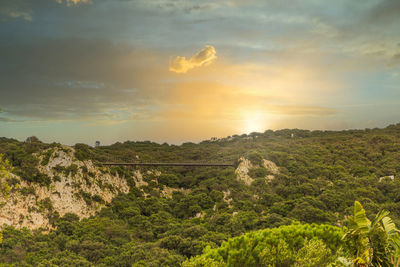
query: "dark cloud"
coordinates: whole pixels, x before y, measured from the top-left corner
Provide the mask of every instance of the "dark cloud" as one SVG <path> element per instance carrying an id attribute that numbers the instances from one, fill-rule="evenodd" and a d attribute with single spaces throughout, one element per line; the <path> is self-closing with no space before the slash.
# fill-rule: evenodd
<path id="1" fill-rule="evenodd" d="M 69 7 L 74 6 L 78 6 L 82 4 L 92 3 L 92 0 L 0 0 L 0 21 L 7 21 L 13 19 L 21 19 L 27 21 L 32 21 L 37 14 L 33 11 L 36 10 L 40 11 L 42 8 L 46 8 L 53 7 L 58 4 L 64 4 Z"/>
<path id="2" fill-rule="evenodd" d="M 0 22 L 2 21 L 6 21 L 10 19 L 22 19 L 28 21 L 32 20 L 33 13 L 31 5 L 32 4 L 25 0 L 1 0 L 0 3 Z"/>
<path id="3" fill-rule="evenodd" d="M 27 122 L 27 120 L 15 119 L 10 118 L 6 117 L 0 117 L 0 122 L 7 123 L 23 122 Z"/>
<path id="4" fill-rule="evenodd" d="M 49 119 L 84 119 L 90 117 L 103 117 L 112 116 L 117 111 L 123 110 L 128 113 L 142 112 L 161 96 L 160 86 L 153 76 L 157 73 L 157 78 L 162 79 L 163 67 L 167 73 L 168 57 L 165 58 L 164 66 L 160 66 L 161 59 L 154 53 L 148 50 L 125 45 L 119 45 L 103 40 L 65 39 L 61 40 L 47 39 L 29 43 L 0 44 L 0 76 L 3 77 L 0 86 L 0 106 L 7 112 L 9 117 L 17 116 L 22 118 Z"/>
<path id="5" fill-rule="evenodd" d="M 396 24 L 398 25 L 400 21 L 400 1 L 396 0 L 382 0 L 382 1 L 372 8 L 368 16 L 371 22 L 389 24 Z"/>
<path id="6" fill-rule="evenodd" d="M 392 58 L 389 64 L 387 65 L 390 67 L 391 67 L 395 66 L 400 65 L 400 53 L 396 54 L 392 57 Z"/>
<path id="7" fill-rule="evenodd" d="M 0 117 L 0 122 L 11 122 L 12 120 L 8 118 L 6 118 Z"/>

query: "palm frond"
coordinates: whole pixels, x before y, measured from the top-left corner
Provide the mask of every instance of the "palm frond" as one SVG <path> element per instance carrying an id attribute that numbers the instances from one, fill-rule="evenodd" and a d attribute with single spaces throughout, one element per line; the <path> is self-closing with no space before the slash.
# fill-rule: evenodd
<path id="1" fill-rule="evenodd" d="M 354 211 L 354 223 L 356 224 L 359 231 L 364 233 L 369 231 L 371 224 L 370 220 L 367 218 L 366 213 L 360 202 L 356 201 L 355 200 Z"/>

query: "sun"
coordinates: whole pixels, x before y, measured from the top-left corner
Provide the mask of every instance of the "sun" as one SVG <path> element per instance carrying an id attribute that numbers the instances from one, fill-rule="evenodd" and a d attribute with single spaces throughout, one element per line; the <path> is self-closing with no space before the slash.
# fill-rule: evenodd
<path id="1" fill-rule="evenodd" d="M 246 133 L 259 132 L 263 132 L 266 128 L 266 119 L 265 115 L 260 112 L 253 112 L 246 115 L 244 119 L 244 128 Z"/>

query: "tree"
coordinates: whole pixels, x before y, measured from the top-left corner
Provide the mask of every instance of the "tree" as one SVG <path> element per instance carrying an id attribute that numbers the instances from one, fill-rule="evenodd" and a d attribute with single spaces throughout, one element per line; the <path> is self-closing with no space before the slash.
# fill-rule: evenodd
<path id="1" fill-rule="evenodd" d="M 6 197 L 11 189 L 9 183 L 8 185 L 7 179 L 10 178 L 10 174 L 12 170 L 12 166 L 11 165 L 7 159 L 3 160 L 3 156 L 4 155 L 0 154 L 0 194 Z"/>
<path id="2" fill-rule="evenodd" d="M 3 160 L 3 156 L 4 155 L 0 154 L 0 179 L 7 178 L 9 177 L 11 170 L 12 172 L 12 167 L 8 160 L 7 159 Z"/>
<path id="3" fill-rule="evenodd" d="M 295 223 L 291 225 L 251 232 L 240 236 L 229 239 L 218 248 L 212 249 L 208 247 L 204 250 L 203 254 L 186 261 L 182 266 L 211 266 L 206 264 L 211 263 L 216 266 L 273 266 L 277 267 L 296 266 L 327 266 L 335 261 L 338 256 L 338 252 L 343 242 L 341 240 L 343 233 L 340 228 L 328 225 L 304 224 Z"/>
<path id="4" fill-rule="evenodd" d="M 40 142 L 39 138 L 38 138 L 35 136 L 31 136 L 27 138 L 25 142 L 28 143 L 36 143 Z"/>
<path id="5" fill-rule="evenodd" d="M 381 210 L 371 222 L 367 217 L 365 210 L 359 202 L 355 200 L 354 209 L 354 216 L 348 218 L 348 229 L 343 238 L 349 247 L 349 251 L 355 265 L 358 266 L 393 266 L 396 261 L 398 266 L 399 259 L 400 243 L 399 231 L 391 219 L 387 210 Z"/>
<path id="6" fill-rule="evenodd" d="M 331 252 L 321 240 L 317 239 L 316 240 L 312 239 L 306 241 L 304 246 L 298 251 L 296 257 L 296 261 L 299 266 L 310 267 L 326 266 L 330 261 Z"/>
<path id="7" fill-rule="evenodd" d="M 251 153 L 248 156 L 248 157 L 252 164 L 257 165 L 255 166 L 259 166 L 262 165 L 263 159 L 263 157 L 261 153 L 255 151 Z"/>

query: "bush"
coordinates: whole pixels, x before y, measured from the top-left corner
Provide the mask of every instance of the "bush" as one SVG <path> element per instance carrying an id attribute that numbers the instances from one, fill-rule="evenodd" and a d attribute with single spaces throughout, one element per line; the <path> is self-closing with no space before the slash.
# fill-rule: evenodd
<path id="1" fill-rule="evenodd" d="M 269 173 L 268 172 L 264 167 L 259 167 L 257 168 L 251 168 L 248 173 L 249 176 L 253 178 L 260 178 L 267 177 L 265 176 Z"/>
<path id="2" fill-rule="evenodd" d="M 253 152 L 248 155 L 248 159 L 250 160 L 252 164 L 257 166 L 261 166 L 263 162 L 263 157 L 261 153 L 257 152 Z"/>
<path id="3" fill-rule="evenodd" d="M 157 179 L 159 183 L 170 187 L 177 187 L 179 186 L 179 182 L 178 177 L 174 174 L 161 174 Z"/>
<path id="4" fill-rule="evenodd" d="M 203 263 L 208 261 L 215 262 L 222 266 L 286 266 L 292 266 L 295 264 L 307 264 L 299 266 L 327 266 L 330 262 L 334 262 L 337 257 L 336 253 L 342 245 L 342 240 L 343 232 L 340 228 L 328 225 L 302 224 L 296 224 L 277 228 L 261 230 L 230 239 L 222 244 L 221 247 L 214 249 L 209 248 L 201 255 L 193 258 L 185 262 L 182 266 L 204 266 Z"/>
<path id="5" fill-rule="evenodd" d="M 82 161 L 90 159 L 91 153 L 90 149 L 91 149 L 88 145 L 79 143 L 74 146 L 75 150 L 75 152 L 74 154 L 77 159 L 81 161 Z"/>

